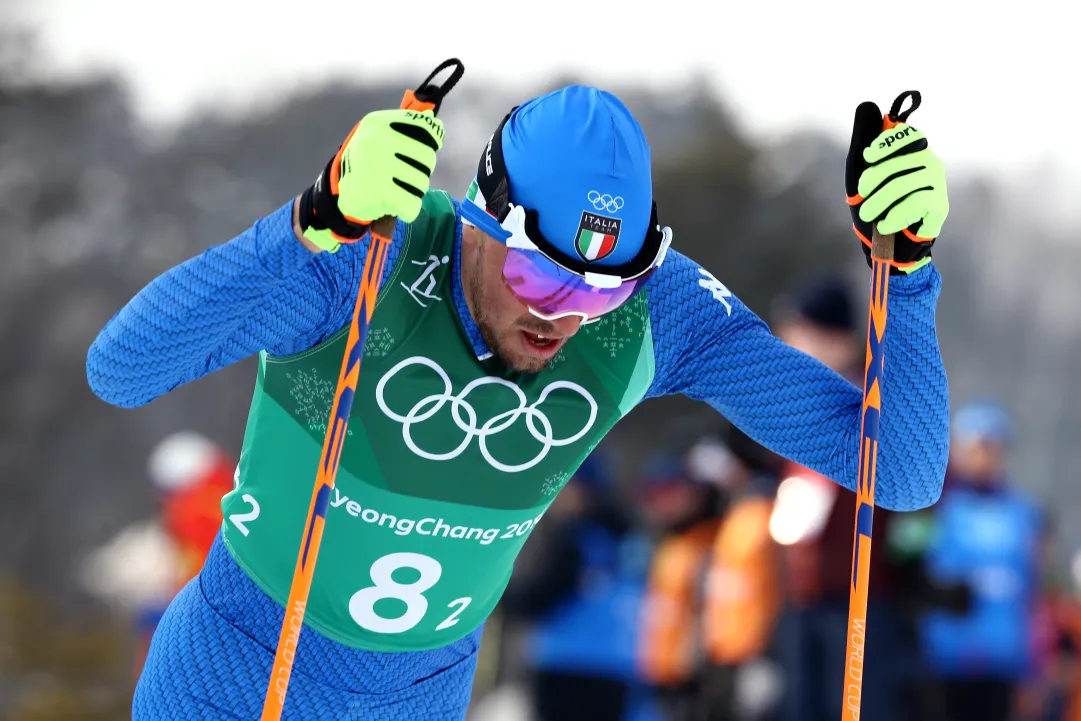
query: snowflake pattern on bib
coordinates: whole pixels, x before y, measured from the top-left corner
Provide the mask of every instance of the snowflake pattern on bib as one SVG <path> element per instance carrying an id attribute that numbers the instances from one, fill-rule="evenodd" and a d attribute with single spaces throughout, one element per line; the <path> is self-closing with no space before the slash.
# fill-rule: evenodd
<path id="1" fill-rule="evenodd" d="M 647 320 L 645 313 L 632 312 L 618 313 L 613 312 L 603 316 L 599 320 L 582 326 L 579 332 L 589 336 L 594 336 L 599 338 L 603 349 L 608 352 L 610 358 L 616 358 L 619 352 L 625 348 L 629 339 L 640 338 L 645 329 L 645 324 Z M 641 302 L 636 300 L 631 302 Z"/>
<path id="2" fill-rule="evenodd" d="M 370 330 L 365 346 L 365 354 L 374 357 L 385 357 L 391 350 L 395 340 L 389 329 L 385 327 L 375 328 Z"/>
<path id="3" fill-rule="evenodd" d="M 313 370 L 301 369 L 284 375 L 294 383 L 289 393 L 296 402 L 296 411 L 298 418 L 303 420 L 310 431 L 326 434 L 334 396 L 335 386 L 333 382 L 322 377 Z M 346 434 L 353 435 L 353 430 L 349 429 Z"/>
<path id="4" fill-rule="evenodd" d="M 570 475 L 562 471 L 551 475 L 544 480 L 541 487 L 542 494 L 547 497 L 553 496 L 559 492 L 567 482 Z"/>

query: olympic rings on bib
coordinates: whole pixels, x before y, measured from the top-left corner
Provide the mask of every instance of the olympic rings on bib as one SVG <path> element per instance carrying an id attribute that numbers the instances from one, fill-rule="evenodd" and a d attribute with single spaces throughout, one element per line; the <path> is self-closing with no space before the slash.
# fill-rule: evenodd
<path id="1" fill-rule="evenodd" d="M 567 446 L 581 439 L 594 425 L 598 412 L 597 403 L 587 390 L 573 382 L 560 380 L 554 381 L 545 387 L 536 401 L 530 404 L 523 391 L 517 386 L 503 379 L 488 376 L 475 379 L 465 386 L 460 393 L 455 394 L 450 377 L 438 363 L 426 357 L 414 356 L 399 362 L 381 378 L 376 388 L 376 400 L 379 408 L 389 418 L 401 424 L 404 443 L 416 455 L 429 460 L 440 461 L 456 459 L 464 453 L 474 438 L 479 438 L 480 451 L 486 462 L 496 470 L 512 473 L 528 470 L 538 465 L 554 447 Z M 442 393 L 432 394 L 420 399 L 403 415 L 390 409 L 384 395 L 387 383 L 402 370 L 410 365 L 423 365 L 434 371 L 443 381 L 444 389 Z M 566 389 L 579 395 L 588 403 L 590 410 L 589 419 L 583 427 L 570 437 L 556 439 L 551 421 L 540 408 L 549 395 L 557 389 Z M 412 437 L 410 428 L 431 418 L 449 403 L 454 424 L 466 435 L 456 448 L 446 453 L 434 453 L 421 449 Z M 512 426 L 523 415 L 526 419 L 526 427 L 533 438 L 541 444 L 539 452 L 529 461 L 514 466 L 494 459 L 487 446 L 487 440 Z M 478 415 L 476 410 L 466 399 L 472 391 L 484 385 L 498 385 L 508 388 L 518 398 L 518 407 L 499 413 L 478 426 Z"/>

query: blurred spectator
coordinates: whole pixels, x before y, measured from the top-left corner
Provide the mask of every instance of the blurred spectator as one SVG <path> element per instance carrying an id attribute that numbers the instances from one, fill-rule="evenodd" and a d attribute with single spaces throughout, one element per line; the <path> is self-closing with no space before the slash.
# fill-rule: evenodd
<path id="1" fill-rule="evenodd" d="M 153 451 L 148 462 L 149 478 L 160 493 L 162 525 L 176 546 L 178 556 L 174 589 L 178 591 L 200 571 L 222 522 L 221 500 L 223 496 L 233 490 L 237 463 L 219 447 L 207 438 L 190 431 L 182 431 L 165 438 Z"/>
<path id="2" fill-rule="evenodd" d="M 709 558 L 718 533 L 720 490 L 715 483 L 690 473 L 679 455 L 663 453 L 651 459 L 640 474 L 642 505 L 647 521 L 659 539 L 651 565 L 645 601 L 641 618 L 642 636 L 638 651 L 639 667 L 643 676 L 656 690 L 669 721 L 695 721 L 703 680 L 701 676 L 704 656 L 703 600 Z"/>
<path id="3" fill-rule="evenodd" d="M 785 462 L 770 524 L 773 538 L 783 545 L 785 608 L 778 631 L 777 650 L 786 680 L 782 721 L 834 721 L 841 718 L 856 494 L 797 464 Z M 872 544 L 862 708 L 863 716 L 874 721 L 893 721 L 908 718 L 904 695 L 905 674 L 916 654 L 914 638 L 906 632 L 900 595 L 904 590 L 884 542 Z M 857 333 L 853 304 L 844 281 L 829 277 L 817 280 L 778 302 L 777 335 L 785 342 L 821 361 L 862 388 L 863 342 Z M 874 537 L 885 540 L 896 515 L 876 506 L 873 517 Z"/>
<path id="4" fill-rule="evenodd" d="M 703 673 L 699 721 L 742 721 L 763 718 L 776 701 L 781 682 L 776 664 L 767 657 L 780 607 L 778 547 L 770 536 L 769 525 L 776 486 L 776 470 L 779 459 L 731 425 L 722 441 L 703 440 L 690 450 L 689 463 L 692 473 L 710 478 L 723 490 L 725 509 L 709 562 L 703 617 L 707 666 Z"/>
<path id="5" fill-rule="evenodd" d="M 926 565 L 926 556 L 934 535 L 934 507 L 918 511 L 895 514 L 889 527 L 889 534 L 876 540 L 885 546 L 885 550 L 895 581 L 898 605 L 902 609 L 905 649 L 918 648 L 922 619 L 929 610 L 938 610 L 953 613 L 967 613 L 972 605 L 971 590 L 963 581 L 929 577 Z M 906 686 L 909 691 L 903 717 L 922 720 L 940 718 L 944 712 L 937 678 L 926 665 L 913 658 L 913 665 Z"/>
<path id="6" fill-rule="evenodd" d="M 1062 588 L 1053 596 L 1051 606 L 1053 620 L 1058 635 L 1056 639 L 1059 643 L 1056 658 L 1057 681 L 1061 684 L 1061 702 L 1064 707 L 1058 717 L 1048 715 L 1048 719 L 1056 721 L 1081 721 L 1081 642 L 1081 550 L 1077 550 L 1071 559 L 1070 568 L 1070 581 L 1062 584 Z"/>
<path id="7" fill-rule="evenodd" d="M 174 596 L 201 569 L 214 538 L 222 524 L 221 498 L 232 489 L 236 463 L 224 451 L 207 438 L 190 431 L 181 431 L 166 437 L 152 450 L 147 466 L 149 479 L 158 493 L 159 510 L 154 518 L 137 522 L 126 528 L 107 544 L 92 554 L 83 568 L 84 583 L 92 593 L 105 598 L 134 614 L 138 640 L 134 669 L 136 680 L 142 669 L 151 638 L 159 620 Z"/>
<path id="8" fill-rule="evenodd" d="M 648 540 L 636 533 L 615 500 L 602 458 L 595 453 L 582 464 L 554 501 L 531 543 L 538 552 L 526 556 L 529 562 L 519 563 L 502 601 L 506 613 L 532 621 L 535 626 L 527 639 L 525 656 L 533 671 L 530 699 L 534 721 L 626 721 L 638 707 L 640 692 L 634 661 L 638 617 L 648 566 Z"/>
<path id="9" fill-rule="evenodd" d="M 961 409 L 955 416 L 952 446 L 954 478 L 934 510 L 935 530 L 927 555 L 928 570 L 934 580 L 962 581 L 970 587 L 974 603 L 969 613 L 928 612 L 922 626 L 922 640 L 929 667 L 940 679 L 946 715 L 950 721 L 1004 721 L 1010 718 L 1039 719 L 1039 704 L 1019 704 L 1022 690 L 1039 680 L 1042 658 L 1038 620 L 1041 581 L 1049 536 L 1046 518 L 1033 500 L 1006 480 L 1007 455 L 1012 432 L 1007 412 L 993 403 L 975 403 Z"/>

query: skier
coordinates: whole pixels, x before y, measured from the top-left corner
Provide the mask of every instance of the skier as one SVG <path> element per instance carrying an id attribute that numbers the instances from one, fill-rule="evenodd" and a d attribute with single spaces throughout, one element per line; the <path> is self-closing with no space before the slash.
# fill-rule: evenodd
<path id="1" fill-rule="evenodd" d="M 256 718 L 264 699 L 368 241 L 363 222 L 389 215 L 398 218 L 371 326 L 285 707 L 285 718 L 463 719 L 483 625 L 508 582 L 515 556 L 565 481 L 617 421 L 645 399 L 677 393 L 707 402 L 761 444 L 851 489 L 856 484 L 862 390 L 810 357 L 786 346 L 712 274 L 670 247 L 672 230 L 660 226 L 652 189 L 650 150 L 640 125 L 616 96 L 592 87 L 574 85 L 532 99 L 506 115 L 481 154 L 477 175 L 461 201 L 428 186 L 445 130 L 433 113 L 386 109 L 367 114 L 344 146 L 339 183 L 324 177 L 235 238 L 185 262 L 152 281 L 108 322 L 88 351 L 87 376 L 94 393 L 116 406 L 135 407 L 256 353 L 259 367 L 234 490 L 223 498 L 223 528 L 199 576 L 176 597 L 157 629 L 133 703 L 134 719 Z M 948 449 L 947 385 L 933 323 L 941 279 L 929 256 L 948 211 L 944 169 L 920 131 L 903 124 L 885 133 L 879 108 L 867 102 L 857 109 L 846 180 L 855 225 L 867 255 L 872 222 L 897 237 L 896 267 L 891 270 L 885 387 L 876 501 L 886 508 L 914 509 L 932 505 L 940 493 Z"/>

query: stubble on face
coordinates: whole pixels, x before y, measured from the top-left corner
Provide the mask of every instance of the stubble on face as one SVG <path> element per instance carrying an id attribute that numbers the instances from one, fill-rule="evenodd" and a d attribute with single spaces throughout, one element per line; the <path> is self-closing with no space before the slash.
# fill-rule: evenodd
<path id="1" fill-rule="evenodd" d="M 493 273 L 487 269 L 487 247 L 490 241 L 478 232 L 472 245 L 472 259 L 470 272 L 463 275 L 467 303 L 483 340 L 492 353 L 510 369 L 516 372 L 534 374 L 539 373 L 549 366 L 553 359 L 537 358 L 515 350 L 513 346 L 520 328 L 536 333 L 551 335 L 558 333 L 556 327 L 551 323 L 527 314 L 520 316 L 516 315 L 512 320 L 501 320 L 502 313 L 494 314 L 490 310 L 496 307 L 487 287 Z M 468 262 L 464 252 L 463 261 Z"/>

